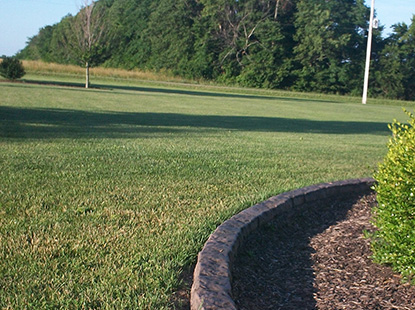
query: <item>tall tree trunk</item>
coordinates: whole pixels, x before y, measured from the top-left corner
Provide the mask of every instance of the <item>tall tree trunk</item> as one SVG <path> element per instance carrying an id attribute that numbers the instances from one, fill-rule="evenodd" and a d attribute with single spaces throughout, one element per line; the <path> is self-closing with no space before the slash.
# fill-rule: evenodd
<path id="1" fill-rule="evenodd" d="M 85 88 L 89 88 L 89 63 L 87 60 L 86 65 L 86 75 Z"/>

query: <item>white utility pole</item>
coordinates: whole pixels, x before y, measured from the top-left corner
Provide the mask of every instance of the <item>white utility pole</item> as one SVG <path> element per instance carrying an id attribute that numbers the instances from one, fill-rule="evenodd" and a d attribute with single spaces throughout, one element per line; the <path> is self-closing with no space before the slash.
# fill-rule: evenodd
<path id="1" fill-rule="evenodd" d="M 369 29 L 367 45 L 366 64 L 365 68 L 364 85 L 363 91 L 362 104 L 366 104 L 367 100 L 368 85 L 369 77 L 369 72 L 371 55 L 372 35 L 373 30 L 374 16 L 374 10 L 375 0 L 372 0 L 371 5 L 370 20 L 369 25 Z"/>

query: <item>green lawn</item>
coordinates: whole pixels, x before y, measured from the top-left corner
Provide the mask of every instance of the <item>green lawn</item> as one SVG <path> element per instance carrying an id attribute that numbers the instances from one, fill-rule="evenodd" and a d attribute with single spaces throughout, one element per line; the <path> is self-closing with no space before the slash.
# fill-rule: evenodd
<path id="1" fill-rule="evenodd" d="M 386 152 L 386 143 L 390 134 L 387 125 L 395 118 L 404 120 L 405 116 L 399 105 L 360 104 L 358 98 L 297 94 L 278 92 L 174 85 L 167 88 L 161 84 L 130 84 L 127 88 L 116 82 L 110 87 L 86 90 L 80 88 L 1 82 L 0 87 L 0 308 L 20 309 L 83 308 L 122 309 L 167 309 L 173 307 L 171 295 L 178 286 L 181 271 L 193 263 L 204 242 L 217 225 L 237 212 L 257 202 L 284 191 L 316 183 L 351 178 L 371 176 Z"/>

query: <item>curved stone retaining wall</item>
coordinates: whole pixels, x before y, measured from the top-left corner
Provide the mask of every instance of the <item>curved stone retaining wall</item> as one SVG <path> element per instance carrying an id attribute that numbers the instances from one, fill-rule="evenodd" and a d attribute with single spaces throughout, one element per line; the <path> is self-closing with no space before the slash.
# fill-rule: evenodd
<path id="1" fill-rule="evenodd" d="M 195 269 L 193 283 L 191 291 L 191 310 L 221 309 L 236 310 L 235 304 L 231 296 L 231 274 L 232 264 L 244 237 L 260 226 L 270 221 L 275 217 L 294 210 L 309 203 L 328 198 L 342 197 L 351 194 L 364 194 L 369 193 L 375 181 L 371 178 L 333 182 L 315 185 L 295 190 L 278 195 L 242 211 L 226 221 L 216 229 L 208 239 L 199 255 Z"/>

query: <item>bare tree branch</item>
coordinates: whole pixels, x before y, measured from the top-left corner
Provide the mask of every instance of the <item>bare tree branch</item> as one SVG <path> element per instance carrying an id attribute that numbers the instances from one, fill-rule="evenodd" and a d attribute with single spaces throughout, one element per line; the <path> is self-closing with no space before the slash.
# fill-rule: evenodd
<path id="1" fill-rule="evenodd" d="M 274 14 L 274 18 L 276 21 L 278 14 L 278 10 L 280 2 L 280 0 L 276 0 L 275 10 Z"/>

